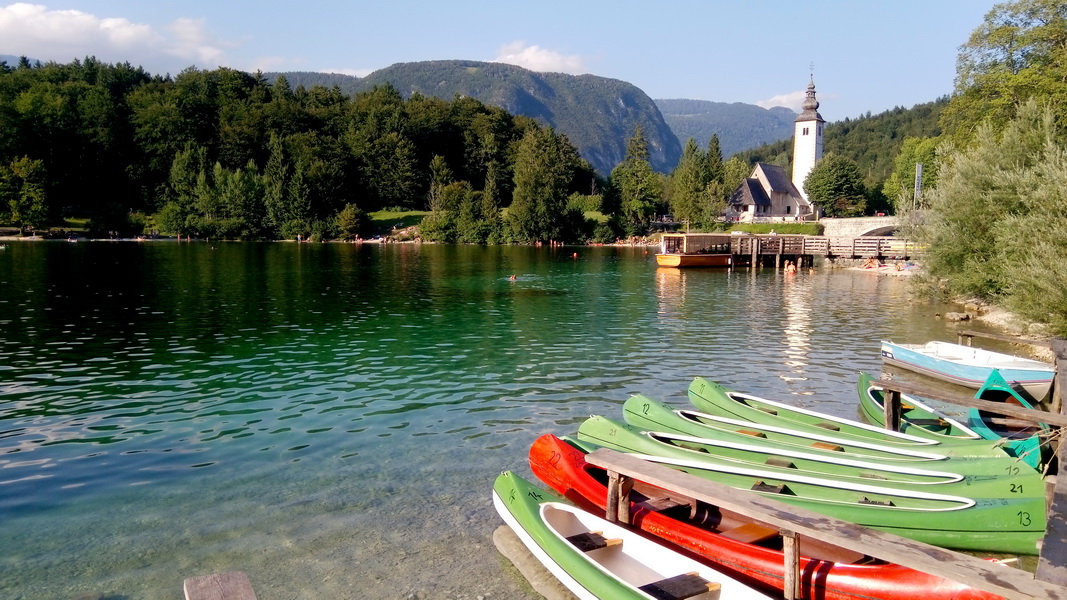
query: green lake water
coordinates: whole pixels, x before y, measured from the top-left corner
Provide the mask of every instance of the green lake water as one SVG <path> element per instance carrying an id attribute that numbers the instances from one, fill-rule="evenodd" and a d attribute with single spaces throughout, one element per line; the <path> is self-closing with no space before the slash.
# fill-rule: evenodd
<path id="1" fill-rule="evenodd" d="M 248 572 L 260 600 L 344 598 L 537 598 L 491 543 L 491 534 L 501 523 L 489 500 L 493 478 L 507 468 L 528 475 L 528 445 L 544 432 L 571 435 L 591 413 L 621 418 L 621 404 L 634 392 L 682 405 L 689 380 L 701 375 L 749 392 L 855 418 L 857 371 L 881 371 L 878 341 L 956 339 L 949 325 L 932 317 L 943 308 L 911 300 L 906 278 L 824 268 L 788 277 L 769 268 L 758 272 L 656 269 L 653 249 L 490 247 L 396 245 L 11 242 L 0 256 L 0 599 L 180 599 L 185 577 L 235 570 Z"/>

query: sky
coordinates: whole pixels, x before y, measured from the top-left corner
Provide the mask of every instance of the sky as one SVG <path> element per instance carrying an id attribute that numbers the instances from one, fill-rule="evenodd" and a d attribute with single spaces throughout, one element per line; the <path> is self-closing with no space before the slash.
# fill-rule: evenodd
<path id="1" fill-rule="evenodd" d="M 682 98 L 786 107 L 799 111 L 809 79 L 814 79 L 822 116 L 829 122 L 930 102 L 953 91 L 957 53 L 996 2 L 992 0 L 664 0 L 658 2 L 622 0 L 540 0 L 536 2 L 465 0 L 288 1 L 264 0 L 49 0 L 44 3 L 6 3 L 0 0 L 0 53 L 62 63 L 90 56 L 109 63 L 128 62 L 153 74 L 176 74 L 189 67 L 209 70 L 222 66 L 247 71 L 321 71 L 361 76 L 399 62 L 453 59 L 506 62 L 533 70 L 596 75 L 630 82 L 654 99 Z"/>

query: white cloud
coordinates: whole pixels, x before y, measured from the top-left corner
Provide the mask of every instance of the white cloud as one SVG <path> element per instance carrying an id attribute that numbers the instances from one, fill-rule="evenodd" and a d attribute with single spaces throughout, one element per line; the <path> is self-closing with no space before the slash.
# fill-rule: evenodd
<path id="1" fill-rule="evenodd" d="M 577 55 L 566 56 L 554 51 L 546 49 L 536 45 L 526 45 L 524 41 L 516 41 L 501 47 L 498 56 L 490 62 L 498 62 L 516 65 L 538 72 L 559 72 L 577 75 L 588 72 L 581 57 Z"/>
<path id="2" fill-rule="evenodd" d="M 802 90 L 778 95 L 768 99 L 755 102 L 756 105 L 767 109 L 779 106 L 789 108 L 797 112 L 802 112 L 802 105 L 806 97 L 806 91 Z"/>
<path id="3" fill-rule="evenodd" d="M 129 62 L 160 74 L 193 65 L 210 70 L 228 63 L 227 50 L 240 44 L 220 39 L 209 33 L 203 21 L 179 18 L 161 30 L 147 24 L 135 23 L 123 18 L 104 18 L 77 10 L 53 10 L 40 4 L 16 3 L 0 7 L 0 53 L 25 56 L 46 61 L 68 62 L 76 58 L 94 56 L 106 62 Z"/>

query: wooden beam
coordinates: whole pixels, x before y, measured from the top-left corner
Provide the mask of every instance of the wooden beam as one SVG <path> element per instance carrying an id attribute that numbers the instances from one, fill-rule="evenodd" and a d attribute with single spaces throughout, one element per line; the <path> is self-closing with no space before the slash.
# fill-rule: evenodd
<path id="1" fill-rule="evenodd" d="M 188 578 L 184 580 L 183 589 L 186 600 L 257 600 L 256 596 L 246 573 L 235 571 Z"/>
<path id="2" fill-rule="evenodd" d="M 1052 501 L 1049 504 L 1047 519 L 1046 532 L 1042 545 L 1038 564 L 1035 576 L 1039 580 L 1067 587 L 1067 476 L 1057 475 Z M 1067 444 L 1061 444 L 1058 457 L 1061 465 L 1066 464 L 1067 456 Z"/>
<path id="3" fill-rule="evenodd" d="M 1056 338 L 1051 341 L 1051 347 L 1055 356 L 1056 373 L 1054 378 L 1053 387 L 1051 398 L 1052 405 L 1051 410 L 1058 413 L 1062 413 L 1063 409 L 1063 401 L 1067 392 L 1067 340 Z"/>
<path id="4" fill-rule="evenodd" d="M 1067 600 L 1067 588 L 1035 579 L 1031 573 L 1005 565 L 1000 565 L 971 556 L 877 531 L 773 500 L 756 494 L 690 475 L 662 465 L 647 462 L 628 454 L 601 448 L 586 456 L 589 463 L 617 473 L 624 473 L 646 483 L 698 499 L 723 509 L 747 515 L 771 526 L 823 541 L 843 548 L 879 558 L 1011 598 L 1029 600 Z"/>
<path id="5" fill-rule="evenodd" d="M 898 390 L 886 389 L 883 395 L 883 409 L 884 427 L 892 431 L 899 431 L 902 410 L 901 405 L 901 394 Z"/>
<path id="6" fill-rule="evenodd" d="M 1032 409 L 1027 409 L 1016 405 L 1003 402 L 994 402 L 980 399 L 962 394 L 943 392 L 930 387 L 896 380 L 879 379 L 872 381 L 871 385 L 886 392 L 893 391 L 924 398 L 941 401 L 993 413 L 1017 418 L 1036 423 L 1042 422 L 1059 427 L 1067 427 L 1067 415 Z"/>
<path id="7" fill-rule="evenodd" d="M 969 345 L 970 338 L 977 337 L 990 339 L 1009 343 L 1020 344 L 1025 344 L 1043 348 L 1051 348 L 1051 343 L 1048 341 L 1038 340 L 1014 336 L 970 330 L 961 330 L 956 333 L 960 341 L 966 337 Z"/>
<path id="8" fill-rule="evenodd" d="M 800 587 L 801 582 L 800 571 L 800 557 L 798 540 L 795 532 L 782 529 L 781 534 L 783 542 L 784 570 L 783 592 L 785 600 L 794 600 L 803 596 Z"/>

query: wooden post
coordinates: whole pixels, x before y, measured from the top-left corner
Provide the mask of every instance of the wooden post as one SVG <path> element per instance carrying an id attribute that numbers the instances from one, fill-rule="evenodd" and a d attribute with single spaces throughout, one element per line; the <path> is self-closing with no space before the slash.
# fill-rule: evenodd
<path id="1" fill-rule="evenodd" d="M 1065 392 L 1067 392 L 1067 340 L 1059 338 L 1055 338 L 1051 341 L 1051 345 L 1055 358 L 1055 374 L 1052 389 L 1050 395 L 1050 412 L 1063 413 L 1063 401 Z"/>
<path id="2" fill-rule="evenodd" d="M 780 531 L 783 540 L 784 572 L 783 591 L 785 600 L 794 600 L 800 597 L 800 561 L 799 546 L 796 532 L 785 530 Z"/>
<path id="3" fill-rule="evenodd" d="M 621 522 L 630 525 L 630 494 L 634 483 L 632 478 L 613 471 L 609 471 L 608 493 L 605 519 L 613 523 Z"/>
<path id="4" fill-rule="evenodd" d="M 899 431 L 900 427 L 901 407 L 901 395 L 899 391 L 895 390 L 883 390 L 883 404 L 884 424 L 886 428 L 892 431 Z"/>

